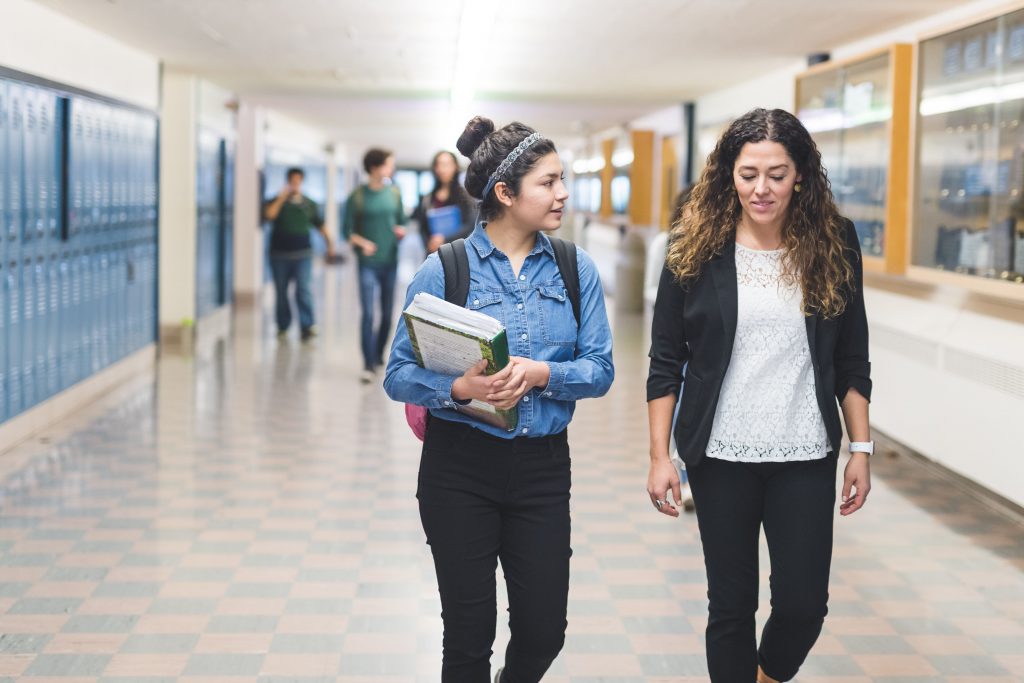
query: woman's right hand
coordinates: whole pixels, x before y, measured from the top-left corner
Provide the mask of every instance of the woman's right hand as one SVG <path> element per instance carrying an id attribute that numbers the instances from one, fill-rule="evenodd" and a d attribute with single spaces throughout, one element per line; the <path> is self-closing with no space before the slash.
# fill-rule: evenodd
<path id="1" fill-rule="evenodd" d="M 525 370 L 514 363 L 510 363 L 500 371 L 492 375 L 485 375 L 487 360 L 481 360 L 453 382 L 452 389 L 452 397 L 458 401 L 476 400 L 484 402 L 500 409 L 509 409 L 515 406 L 522 394 L 519 390 L 525 383 Z M 502 400 L 495 400 L 488 398 L 496 394 L 502 396 Z"/>
<path id="2" fill-rule="evenodd" d="M 663 514 L 674 517 L 679 517 L 680 513 L 678 507 L 681 497 L 679 473 L 667 454 L 651 458 L 647 489 L 652 505 Z M 667 496 L 670 490 L 673 497 Z"/>

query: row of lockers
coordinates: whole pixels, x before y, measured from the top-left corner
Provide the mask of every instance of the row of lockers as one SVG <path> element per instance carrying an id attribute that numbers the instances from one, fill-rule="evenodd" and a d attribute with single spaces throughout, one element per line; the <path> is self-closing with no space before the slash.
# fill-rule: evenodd
<path id="1" fill-rule="evenodd" d="M 200 317 L 229 302 L 232 284 L 234 191 L 234 144 L 213 130 L 201 129 L 198 137 L 197 164 L 197 313 Z"/>
<path id="2" fill-rule="evenodd" d="M 0 421 L 7 419 L 95 373 L 154 340 L 157 318 L 157 121 L 153 115 L 81 97 L 68 97 L 43 87 L 0 79 L 0 215 L 3 221 L 0 262 Z"/>
<path id="3" fill-rule="evenodd" d="M 60 253 L 21 262 L 13 261 L 0 266 L 3 294 L 0 304 L 0 337 L 3 341 L 5 362 L 0 368 L 0 420 L 11 417 L 93 374 L 153 341 L 156 318 L 157 268 L 157 244 L 150 240 Z"/>

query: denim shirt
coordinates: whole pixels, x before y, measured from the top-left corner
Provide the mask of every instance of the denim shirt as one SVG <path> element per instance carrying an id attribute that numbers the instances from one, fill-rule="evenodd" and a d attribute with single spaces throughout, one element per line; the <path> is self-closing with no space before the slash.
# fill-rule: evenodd
<path id="1" fill-rule="evenodd" d="M 518 403 L 519 422 L 515 430 L 505 430 L 484 423 L 458 411 L 451 393 L 454 378 L 419 367 L 403 319 L 399 320 L 384 381 L 384 389 L 393 400 L 424 406 L 437 418 L 469 424 L 489 434 L 504 438 L 546 436 L 564 431 L 571 420 L 577 400 L 605 395 L 613 380 L 612 341 L 600 279 L 592 259 L 582 250 L 578 249 L 582 330 L 578 328 L 548 237 L 540 232 L 517 277 L 507 256 L 494 246 L 480 223 L 466 241 L 470 273 L 470 286 L 466 307 L 498 319 L 506 328 L 510 354 L 548 363 L 551 375 L 547 387 L 530 389 Z M 405 307 L 422 291 L 444 299 L 444 270 L 436 252 L 423 263 L 407 290 Z"/>

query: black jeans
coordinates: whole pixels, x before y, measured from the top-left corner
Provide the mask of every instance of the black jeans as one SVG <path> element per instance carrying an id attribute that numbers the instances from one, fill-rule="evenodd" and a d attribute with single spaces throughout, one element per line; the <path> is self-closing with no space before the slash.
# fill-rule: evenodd
<path id="1" fill-rule="evenodd" d="M 745 464 L 707 458 L 688 470 L 705 557 L 708 582 L 709 610 L 706 645 L 709 673 L 713 683 L 752 683 L 759 664 L 767 675 L 782 682 L 793 679 L 819 635 L 827 612 L 828 588 L 833 540 L 833 521 L 836 493 L 836 455 L 830 454 L 825 459 L 803 462 Z M 755 627 L 759 579 L 758 542 L 763 523 L 771 561 L 771 613 L 757 647 Z"/>
<path id="2" fill-rule="evenodd" d="M 496 566 L 500 557 L 508 592 L 511 636 L 504 662 L 503 683 L 535 683 L 540 680 L 562 648 L 565 638 L 570 556 L 570 461 L 566 433 L 541 438 L 498 439 L 461 424 L 431 417 L 423 447 L 417 495 L 423 527 L 433 555 L 440 594 L 444 628 L 442 670 L 442 682 L 490 683 L 490 658 L 496 629 Z"/>

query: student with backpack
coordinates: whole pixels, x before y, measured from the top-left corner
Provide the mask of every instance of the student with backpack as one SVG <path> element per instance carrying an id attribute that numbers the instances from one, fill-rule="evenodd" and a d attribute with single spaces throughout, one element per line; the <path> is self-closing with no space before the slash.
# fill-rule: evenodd
<path id="1" fill-rule="evenodd" d="M 428 292 L 498 319 L 506 328 L 511 361 L 502 371 L 486 377 L 483 362 L 459 377 L 444 376 L 418 366 L 404 322 L 398 325 L 383 388 L 392 399 L 426 407 L 430 413 L 422 452 L 417 493 L 422 524 L 434 558 L 444 621 L 442 681 L 488 681 L 497 618 L 495 572 L 500 559 L 508 588 L 511 637 L 503 665 L 494 680 L 509 683 L 539 682 L 563 646 L 566 627 L 570 547 L 570 461 L 566 430 L 577 400 L 604 395 L 613 381 L 612 343 L 599 276 L 588 254 L 545 234 L 559 227 L 568 196 L 562 177 L 562 165 L 552 142 L 519 122 L 497 130 L 489 119 L 478 117 L 469 122 L 456 147 L 470 159 L 465 185 L 470 195 L 481 200 L 479 222 L 468 239 L 447 244 L 425 261 L 408 289 L 407 305 L 417 293 Z M 503 409 L 518 406 L 519 423 L 509 431 L 474 420 L 458 408 L 474 398 Z"/>
<path id="2" fill-rule="evenodd" d="M 387 184 L 395 169 L 394 157 L 390 151 L 374 148 L 365 153 L 363 164 L 369 180 L 355 189 L 346 202 L 343 233 L 358 255 L 359 286 L 361 310 L 361 346 L 364 368 L 359 380 L 365 384 L 372 382 L 378 367 L 383 366 L 383 356 L 392 322 L 393 305 L 398 256 L 398 243 L 405 235 L 405 215 L 398 186 Z M 379 300 L 379 323 L 374 325 L 376 304 Z"/>

